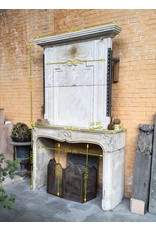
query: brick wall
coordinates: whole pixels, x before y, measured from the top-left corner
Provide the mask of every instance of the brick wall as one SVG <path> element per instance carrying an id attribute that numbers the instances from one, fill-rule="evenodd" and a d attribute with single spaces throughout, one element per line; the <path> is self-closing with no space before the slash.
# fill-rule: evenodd
<path id="1" fill-rule="evenodd" d="M 15 122 L 21 121 L 25 122 L 30 126 L 30 95 L 29 88 L 30 66 L 30 44 L 37 35 L 55 31 L 54 30 L 54 12 L 51 10 L 0 10 L 0 19 L 1 48 L 1 67 L 0 90 L 0 107 L 5 108 L 5 118 Z M 42 66 L 42 48 L 39 47 L 35 48 L 33 46 L 33 117 L 35 121 L 37 117 L 41 117 L 41 107 L 43 103 L 42 82 L 42 75 L 43 71 Z"/>
<path id="2" fill-rule="evenodd" d="M 133 167 L 135 158 L 135 153 L 138 131 L 138 125 L 141 123 L 153 123 L 156 110 L 156 34 L 155 30 L 156 26 L 156 10 L 0 10 L 1 57 L 0 102 L 0 107 L 5 109 L 5 118 L 14 122 L 21 121 L 25 122 L 30 126 L 30 99 L 29 84 L 30 68 L 29 43 L 38 35 L 44 35 L 56 32 L 70 31 L 76 28 L 81 28 L 101 24 L 108 23 L 115 20 L 117 25 L 122 26 L 122 31 L 118 36 L 113 39 L 113 43 L 114 57 L 120 57 L 120 78 L 119 83 L 113 84 L 112 115 L 120 118 L 125 128 L 127 128 L 126 151 L 125 174 L 125 195 L 131 196 L 132 186 Z M 33 121 L 41 117 L 41 107 L 43 103 L 42 80 L 42 48 L 35 46 L 33 50 Z"/>

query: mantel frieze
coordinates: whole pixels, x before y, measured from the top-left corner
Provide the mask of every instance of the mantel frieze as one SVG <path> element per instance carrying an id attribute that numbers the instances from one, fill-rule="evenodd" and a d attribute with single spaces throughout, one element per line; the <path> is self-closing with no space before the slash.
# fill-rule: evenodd
<path id="1" fill-rule="evenodd" d="M 50 128 L 50 129 L 43 128 L 39 128 L 35 127 L 33 131 L 33 139 L 35 140 L 40 137 L 54 139 L 58 141 L 64 142 L 75 143 L 90 143 L 99 145 L 105 152 L 110 152 L 115 151 L 124 147 L 125 145 L 125 132 L 115 133 L 107 133 L 109 134 L 103 133 L 105 134 L 98 132 L 85 132 L 78 130 L 74 130 L 54 129 Z"/>

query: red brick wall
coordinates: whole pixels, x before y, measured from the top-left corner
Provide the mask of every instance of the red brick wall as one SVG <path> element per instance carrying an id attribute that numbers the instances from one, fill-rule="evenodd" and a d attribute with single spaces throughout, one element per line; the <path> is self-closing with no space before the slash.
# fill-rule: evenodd
<path id="1" fill-rule="evenodd" d="M 130 196 L 132 189 L 132 180 L 136 146 L 138 131 L 138 125 L 141 123 L 153 123 L 156 110 L 156 39 L 155 35 L 156 21 L 156 10 L 1 10 L 0 13 L 1 55 L 0 102 L 0 107 L 5 108 L 5 118 L 14 122 L 21 121 L 28 123 L 30 126 L 30 99 L 29 84 L 30 68 L 29 43 L 38 35 L 43 35 L 66 31 L 70 31 L 74 29 L 108 23 L 115 20 L 117 25 L 122 26 L 122 31 L 118 36 L 113 39 L 113 44 L 114 56 L 120 58 L 120 76 L 119 83 L 113 84 L 112 101 L 112 115 L 120 118 L 125 128 L 127 128 L 126 147 L 125 176 L 125 195 Z M 43 103 L 42 80 L 42 48 L 35 46 L 33 49 L 33 121 L 41 117 L 41 107 Z"/>

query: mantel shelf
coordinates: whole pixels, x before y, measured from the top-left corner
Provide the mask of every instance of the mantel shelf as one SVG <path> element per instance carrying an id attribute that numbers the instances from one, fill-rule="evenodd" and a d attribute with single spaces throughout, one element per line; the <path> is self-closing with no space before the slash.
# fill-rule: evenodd
<path id="1" fill-rule="evenodd" d="M 127 131 L 126 130 L 125 128 L 120 128 L 118 131 L 114 130 L 103 129 L 93 128 L 88 129 L 82 128 L 71 127 L 71 128 L 66 127 L 62 126 L 48 125 L 47 126 L 41 125 L 36 125 L 35 127 L 42 129 L 42 128 L 49 129 L 59 129 L 63 130 L 76 131 L 87 132 L 92 133 L 111 134 L 115 134 L 123 132 Z"/>

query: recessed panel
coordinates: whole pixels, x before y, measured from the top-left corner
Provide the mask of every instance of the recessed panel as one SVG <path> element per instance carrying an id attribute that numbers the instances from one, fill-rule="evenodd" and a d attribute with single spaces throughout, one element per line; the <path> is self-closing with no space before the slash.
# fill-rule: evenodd
<path id="1" fill-rule="evenodd" d="M 93 103 L 93 87 L 89 86 L 83 87 L 61 87 L 55 88 L 55 91 L 58 96 L 57 101 L 55 101 L 57 109 L 55 113 L 55 123 L 59 125 L 71 125 L 81 127 L 85 127 L 89 125 L 87 122 L 91 120 Z"/>

